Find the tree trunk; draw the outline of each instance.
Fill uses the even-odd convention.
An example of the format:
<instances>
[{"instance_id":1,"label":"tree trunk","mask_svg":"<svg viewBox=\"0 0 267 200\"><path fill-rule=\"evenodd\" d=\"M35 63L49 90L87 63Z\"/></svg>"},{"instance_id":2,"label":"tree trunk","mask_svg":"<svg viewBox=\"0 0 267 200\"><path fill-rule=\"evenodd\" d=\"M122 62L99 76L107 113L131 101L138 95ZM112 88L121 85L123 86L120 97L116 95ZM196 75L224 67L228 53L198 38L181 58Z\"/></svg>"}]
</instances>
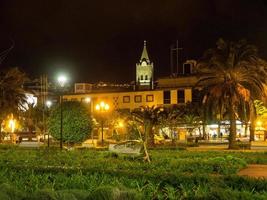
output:
<instances>
[{"instance_id":1,"label":"tree trunk","mask_svg":"<svg viewBox=\"0 0 267 200\"><path fill-rule=\"evenodd\" d=\"M218 128L217 132L218 140L221 136L221 121L219 121L218 124Z\"/></svg>"},{"instance_id":2,"label":"tree trunk","mask_svg":"<svg viewBox=\"0 0 267 200\"><path fill-rule=\"evenodd\" d=\"M249 106L252 108L250 108L251 112L250 110L251 113L250 118L250 123L251 121L250 126L250 142L255 140L255 124L256 118L255 113L255 109L253 105Z\"/></svg>"},{"instance_id":3,"label":"tree trunk","mask_svg":"<svg viewBox=\"0 0 267 200\"><path fill-rule=\"evenodd\" d=\"M229 141L229 147L227 148L231 149L235 149L236 147L236 119L233 105L231 105L229 110L230 112L229 111L230 115L230 126Z\"/></svg>"},{"instance_id":4,"label":"tree trunk","mask_svg":"<svg viewBox=\"0 0 267 200\"><path fill-rule=\"evenodd\" d=\"M206 123L203 123L202 127L203 131L203 137L205 141L207 139L206 128Z\"/></svg>"},{"instance_id":5,"label":"tree trunk","mask_svg":"<svg viewBox=\"0 0 267 200\"><path fill-rule=\"evenodd\" d=\"M199 125L198 130L199 134L199 138L202 138L201 131L201 127Z\"/></svg>"},{"instance_id":6,"label":"tree trunk","mask_svg":"<svg viewBox=\"0 0 267 200\"><path fill-rule=\"evenodd\" d=\"M251 119L250 130L249 128L250 132L250 142L255 140L255 119Z\"/></svg>"},{"instance_id":7,"label":"tree trunk","mask_svg":"<svg viewBox=\"0 0 267 200\"><path fill-rule=\"evenodd\" d=\"M144 160L145 162L149 162L150 163L151 162L149 154L147 148L147 138L145 135L145 141L144 141L141 133L137 127L137 130L139 134L139 136L143 144L144 152Z\"/></svg>"},{"instance_id":8,"label":"tree trunk","mask_svg":"<svg viewBox=\"0 0 267 200\"><path fill-rule=\"evenodd\" d=\"M153 127L151 123L149 122L145 124L145 130L146 142L150 145L148 146L153 146L155 145L154 138L154 134L152 129Z\"/></svg>"},{"instance_id":9,"label":"tree trunk","mask_svg":"<svg viewBox=\"0 0 267 200\"><path fill-rule=\"evenodd\" d=\"M248 126L248 122L246 120L245 122L245 133L244 134L246 138L247 136Z\"/></svg>"},{"instance_id":10,"label":"tree trunk","mask_svg":"<svg viewBox=\"0 0 267 200\"><path fill-rule=\"evenodd\" d=\"M2 126L3 120L0 120L0 143L2 143Z\"/></svg>"},{"instance_id":11,"label":"tree trunk","mask_svg":"<svg viewBox=\"0 0 267 200\"><path fill-rule=\"evenodd\" d=\"M0 119L0 143L4 142L2 140L3 135L2 137L2 125L4 120L2 119Z\"/></svg>"}]
</instances>

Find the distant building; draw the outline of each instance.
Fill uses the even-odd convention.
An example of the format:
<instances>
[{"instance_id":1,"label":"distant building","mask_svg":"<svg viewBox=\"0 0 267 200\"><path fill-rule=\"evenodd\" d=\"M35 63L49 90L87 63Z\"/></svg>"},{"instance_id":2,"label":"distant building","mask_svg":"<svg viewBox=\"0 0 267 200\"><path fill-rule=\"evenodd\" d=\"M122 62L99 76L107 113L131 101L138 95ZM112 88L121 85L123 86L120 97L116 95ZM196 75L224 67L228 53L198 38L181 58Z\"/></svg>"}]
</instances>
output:
<instances>
[{"instance_id":1,"label":"distant building","mask_svg":"<svg viewBox=\"0 0 267 200\"><path fill-rule=\"evenodd\" d=\"M88 93L92 92L93 84L85 83L75 83L74 88L74 93Z\"/></svg>"},{"instance_id":2,"label":"distant building","mask_svg":"<svg viewBox=\"0 0 267 200\"><path fill-rule=\"evenodd\" d=\"M109 104L111 111L122 109L132 110L138 108L141 106L164 106L183 105L187 102L198 101L198 95L197 90L193 89L198 80L194 73L194 69L197 61L189 60L183 64L183 73L176 77L167 77L159 78L154 84L154 69L153 64L149 58L147 50L146 41L144 41L144 45L141 57L139 61L136 65L136 81L134 86L130 84L124 84L104 83L102 82L94 84L84 83L75 83L74 94L64 95L64 101L83 101L89 103L86 100L90 99L90 108L91 112L95 112L95 106L102 101L104 101Z\"/></svg>"}]
</instances>

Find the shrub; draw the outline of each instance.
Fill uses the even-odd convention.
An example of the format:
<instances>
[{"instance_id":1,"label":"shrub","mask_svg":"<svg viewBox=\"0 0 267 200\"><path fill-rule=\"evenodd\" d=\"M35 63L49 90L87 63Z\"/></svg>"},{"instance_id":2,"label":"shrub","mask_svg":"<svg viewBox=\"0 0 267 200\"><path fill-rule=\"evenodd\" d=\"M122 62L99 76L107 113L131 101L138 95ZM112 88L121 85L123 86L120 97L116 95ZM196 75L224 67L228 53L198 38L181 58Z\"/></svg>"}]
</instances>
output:
<instances>
[{"instance_id":1,"label":"shrub","mask_svg":"<svg viewBox=\"0 0 267 200\"><path fill-rule=\"evenodd\" d=\"M89 112L86 106L80 102L75 102L71 101L73 102L64 102L62 103L63 115L63 133L62 137L64 142L76 143L79 142L83 141L91 134L92 128L92 120L91 120ZM59 141L60 137L60 133L61 119L60 107L59 105L53 109L50 116L48 120L48 125L50 134Z\"/></svg>"}]
</instances>

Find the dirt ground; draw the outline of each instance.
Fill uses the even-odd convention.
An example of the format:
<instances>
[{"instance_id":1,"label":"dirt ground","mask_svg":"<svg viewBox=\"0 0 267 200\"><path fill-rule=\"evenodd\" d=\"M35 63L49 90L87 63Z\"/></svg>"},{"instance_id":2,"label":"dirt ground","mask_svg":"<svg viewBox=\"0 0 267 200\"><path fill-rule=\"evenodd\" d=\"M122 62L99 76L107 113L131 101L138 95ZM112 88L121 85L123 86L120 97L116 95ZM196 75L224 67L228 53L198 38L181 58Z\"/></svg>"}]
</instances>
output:
<instances>
[{"instance_id":1,"label":"dirt ground","mask_svg":"<svg viewBox=\"0 0 267 200\"><path fill-rule=\"evenodd\" d=\"M238 174L238 175L242 176L246 176L258 178L263 178L267 179L267 165L251 164L252 165L248 165L248 167L244 169L241 170Z\"/></svg>"}]
</instances>

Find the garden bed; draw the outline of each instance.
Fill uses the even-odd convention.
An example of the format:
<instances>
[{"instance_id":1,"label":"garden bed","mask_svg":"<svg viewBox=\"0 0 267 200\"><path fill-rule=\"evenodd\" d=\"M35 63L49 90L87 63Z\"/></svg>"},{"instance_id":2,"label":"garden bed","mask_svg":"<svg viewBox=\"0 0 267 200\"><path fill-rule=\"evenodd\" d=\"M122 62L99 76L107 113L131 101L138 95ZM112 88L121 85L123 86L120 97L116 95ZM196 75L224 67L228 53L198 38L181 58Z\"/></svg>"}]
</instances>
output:
<instances>
[{"instance_id":1,"label":"garden bed","mask_svg":"<svg viewBox=\"0 0 267 200\"><path fill-rule=\"evenodd\" d=\"M0 149L0 184L9 184L4 186L10 190L16 190L18 194L27 194L32 197L36 196L40 199L42 195L54 195L55 199L63 199L62 194L74 197L69 199L74 199L78 195L85 195L77 199L91 199L90 195L96 195L96 191L104 192L108 191L112 193L113 190L122 195L129 195L128 199L193 199L198 198L207 199L211 198L216 199L240 199L265 198L267 189L267 180L256 180L244 177L240 177L236 175L239 170L252 163L258 163L267 164L267 153L218 151L198 152L174 150L151 150L151 154L152 160L151 164L145 163L139 159L129 159L129 157L114 154L109 152L88 150L59 151L55 149L23 150L18 148L8 149ZM0 198L2 193L6 195L7 192L0 192Z\"/></svg>"}]
</instances>

